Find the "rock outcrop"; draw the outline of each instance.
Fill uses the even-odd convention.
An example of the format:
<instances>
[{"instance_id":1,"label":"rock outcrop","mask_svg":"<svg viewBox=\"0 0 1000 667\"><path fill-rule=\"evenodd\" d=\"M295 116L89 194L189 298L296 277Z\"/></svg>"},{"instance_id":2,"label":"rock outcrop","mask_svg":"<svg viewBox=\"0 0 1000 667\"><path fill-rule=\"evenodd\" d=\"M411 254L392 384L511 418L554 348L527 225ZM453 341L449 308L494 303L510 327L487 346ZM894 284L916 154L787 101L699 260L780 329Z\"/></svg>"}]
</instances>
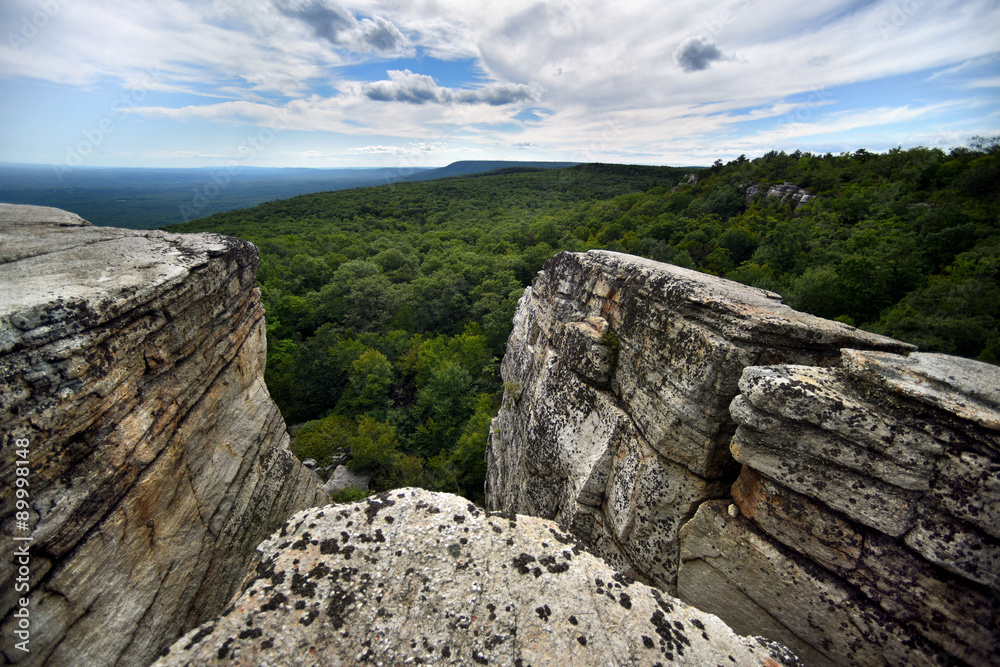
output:
<instances>
[{"instance_id":1,"label":"rock outcrop","mask_svg":"<svg viewBox=\"0 0 1000 667\"><path fill-rule=\"evenodd\" d=\"M367 491L370 483L374 476L371 473L351 471L346 465L338 465L335 469L333 474L322 487L324 491L332 496L350 487L355 487L362 491Z\"/></svg>"},{"instance_id":2,"label":"rock outcrop","mask_svg":"<svg viewBox=\"0 0 1000 667\"><path fill-rule=\"evenodd\" d=\"M155 666L266 664L348 665L362 664L549 665L765 665L792 664L794 658L760 640L738 636L717 619L617 573L577 545L552 522L536 518L490 514L456 496L402 488L354 504L307 510L294 516L283 529L261 545L262 558L242 594L220 616L182 637Z\"/></svg>"},{"instance_id":3,"label":"rock outcrop","mask_svg":"<svg viewBox=\"0 0 1000 667\"><path fill-rule=\"evenodd\" d=\"M794 311L781 303L779 295L681 268L612 252L594 251L585 254L562 253L551 259L520 301L501 371L507 389L503 406L492 427L488 449L487 498L489 508L556 519L621 571L674 592L679 552L678 531L705 499L726 497L739 469L728 450L736 426L729 412L744 367L787 362L826 367L839 361L841 347L904 351L913 346Z\"/></svg>"},{"instance_id":4,"label":"rock outcrop","mask_svg":"<svg viewBox=\"0 0 1000 667\"><path fill-rule=\"evenodd\" d=\"M3 657L19 664L74 665L147 665L167 643L223 608L256 556L254 547L295 511L327 501L316 478L291 455L284 423L262 381L265 352L263 312L254 283L258 263L256 249L249 243L215 235L183 235L93 227L75 215L54 209L1 205L0 214L0 407L3 441L0 484L13 492L17 479L27 479L26 508L14 506L13 493L5 492L1 528L7 556L27 544L27 570L2 568ZM17 650L9 640L23 623L20 598L28 599L29 653ZM19 575L30 589L13 586Z\"/></svg>"},{"instance_id":5,"label":"rock outcrop","mask_svg":"<svg viewBox=\"0 0 1000 667\"><path fill-rule=\"evenodd\" d=\"M1000 373L996 367L946 356L912 353L912 346L790 310L773 294L674 267L614 253L595 251L553 257L521 300L502 370L507 393L488 445L488 507L553 518L623 572L656 585L720 617L740 633L762 635L788 645L806 664L875 665L912 664L1000 664L1000 515Z\"/></svg>"},{"instance_id":6,"label":"rock outcrop","mask_svg":"<svg viewBox=\"0 0 1000 667\"><path fill-rule=\"evenodd\" d=\"M730 448L744 466L732 494L740 516L732 517L719 505L705 505L681 532L680 597L700 607L718 613L739 632L761 632L760 619L768 618L767 636L787 644L810 665L1000 664L1000 368L938 354L897 355L845 350L839 368L780 366L747 368L731 410L739 426ZM737 611L730 600L743 600Z\"/></svg>"},{"instance_id":7,"label":"rock outcrop","mask_svg":"<svg viewBox=\"0 0 1000 667\"><path fill-rule=\"evenodd\" d=\"M765 196L769 198L777 196L783 205L789 198L797 209L814 197L808 190L786 181L785 183L773 185L766 191ZM744 196L744 204L749 207L755 198L762 192L762 188L758 185L754 184L747 187Z\"/></svg>"}]
</instances>

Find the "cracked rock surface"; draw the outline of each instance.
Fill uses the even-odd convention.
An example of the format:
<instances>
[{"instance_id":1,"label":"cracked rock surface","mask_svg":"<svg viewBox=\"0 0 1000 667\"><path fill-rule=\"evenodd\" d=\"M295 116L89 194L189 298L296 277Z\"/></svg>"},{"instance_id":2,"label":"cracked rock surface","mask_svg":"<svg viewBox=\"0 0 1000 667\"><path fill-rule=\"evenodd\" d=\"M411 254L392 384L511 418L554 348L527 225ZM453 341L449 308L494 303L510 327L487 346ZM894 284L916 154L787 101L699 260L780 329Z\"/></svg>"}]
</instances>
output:
<instances>
[{"instance_id":1,"label":"cracked rock surface","mask_svg":"<svg viewBox=\"0 0 1000 667\"><path fill-rule=\"evenodd\" d=\"M487 453L487 507L555 519L621 571L672 592L676 590L679 528L706 499L727 497L739 470L728 449L735 425L729 409L745 367L786 362L825 367L839 362L841 347L906 352L913 346L790 309L777 294L701 273L621 253L594 250L586 253L561 253L549 260L519 303L502 368L506 391L502 409L492 425Z\"/></svg>"},{"instance_id":2,"label":"cracked rock surface","mask_svg":"<svg viewBox=\"0 0 1000 667\"><path fill-rule=\"evenodd\" d=\"M286 427L263 382L265 347L263 312L254 282L259 259L253 244L217 235L189 235L95 227L71 213L48 208L0 205L0 422L4 424L0 485L14 489L16 438L30 441L30 508L26 531L15 522L14 506L5 499L0 524L5 546L16 536L30 536L31 654L20 653L4 642L4 658L22 664L71 665L145 665L174 637L219 611L254 558L254 546L296 510L327 501L314 478L288 451ZM0 609L3 637L12 637L16 599L12 568L2 568Z\"/></svg>"},{"instance_id":3,"label":"cracked rock surface","mask_svg":"<svg viewBox=\"0 0 1000 667\"><path fill-rule=\"evenodd\" d=\"M352 504L310 509L294 515L283 528L260 545L261 560L240 594L221 616L186 634L156 663L156 667L245 664L360 665L570 665L765 665L798 664L785 650L755 639L737 636L716 617L697 610L657 590L622 576L586 551L551 520L489 513L456 496L415 489L398 489Z\"/></svg>"},{"instance_id":4,"label":"cracked rock surface","mask_svg":"<svg viewBox=\"0 0 1000 667\"><path fill-rule=\"evenodd\" d=\"M720 617L738 633L765 636L790 648L808 665L1000 665L1000 368L975 361L914 351L911 346L791 310L776 295L703 274L617 253L595 251L552 257L520 301L503 366L505 402L492 426L488 448L487 506L554 519L618 569Z\"/></svg>"},{"instance_id":5,"label":"cracked rock surface","mask_svg":"<svg viewBox=\"0 0 1000 667\"><path fill-rule=\"evenodd\" d=\"M787 365L746 368L730 410L739 425L731 444L732 455L744 466L732 492L739 516L727 517L719 507L704 505L681 532L682 549L679 585L681 598L719 614L739 632L760 632L791 647L810 665L881 665L1000 664L1000 370L996 366L940 354L912 353L907 356L846 349L838 366L827 368ZM766 618L770 628L764 632L758 623Z\"/></svg>"}]
</instances>

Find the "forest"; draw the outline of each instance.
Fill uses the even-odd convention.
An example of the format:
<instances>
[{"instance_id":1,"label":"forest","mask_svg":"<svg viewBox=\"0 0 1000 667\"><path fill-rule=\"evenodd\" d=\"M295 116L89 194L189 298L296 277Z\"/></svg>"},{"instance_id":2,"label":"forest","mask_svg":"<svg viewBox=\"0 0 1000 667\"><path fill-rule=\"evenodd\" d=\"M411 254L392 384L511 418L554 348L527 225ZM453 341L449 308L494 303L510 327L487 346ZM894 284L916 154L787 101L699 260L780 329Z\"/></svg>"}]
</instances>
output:
<instances>
[{"instance_id":1,"label":"forest","mask_svg":"<svg viewBox=\"0 0 1000 667\"><path fill-rule=\"evenodd\" d=\"M561 250L616 249L776 291L794 308L914 343L924 349L1000 363L1000 138L978 138L949 151L927 148L833 154L771 152L755 159L740 158L706 168L588 164L559 169L512 168L476 175L307 195L171 226L169 231L213 231L253 241L262 255L258 280L267 314L267 386L289 424L299 426L292 450L325 465L340 451L350 452L350 467L372 471L377 489L416 485L482 500L485 444L503 389L498 371L518 299L547 259ZM810 197L792 197L795 186Z\"/></svg>"}]
</instances>

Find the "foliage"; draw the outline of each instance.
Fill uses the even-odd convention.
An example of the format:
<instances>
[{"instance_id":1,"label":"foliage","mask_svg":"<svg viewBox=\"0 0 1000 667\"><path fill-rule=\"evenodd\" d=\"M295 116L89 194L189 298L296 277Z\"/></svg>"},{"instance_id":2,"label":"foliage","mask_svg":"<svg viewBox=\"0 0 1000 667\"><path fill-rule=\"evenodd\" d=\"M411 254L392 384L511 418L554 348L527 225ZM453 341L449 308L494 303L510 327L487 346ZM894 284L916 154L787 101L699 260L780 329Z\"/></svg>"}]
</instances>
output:
<instances>
[{"instance_id":1,"label":"foliage","mask_svg":"<svg viewBox=\"0 0 1000 667\"><path fill-rule=\"evenodd\" d=\"M485 441L504 388L497 373L518 299L547 258L558 251L603 248L645 256L778 292L794 307L916 343L923 348L998 362L1000 355L1000 145L996 139L976 138L970 145L947 152L929 148L820 155L772 152L753 160L742 158L704 170L592 164L544 171L519 170L310 195L219 215L170 228L174 231L213 231L252 240L261 250L260 284L268 318L267 385L287 420L306 423L297 437L296 454L325 461L338 449L352 451L353 465L374 471L378 489L410 483L482 499ZM813 197L803 205L766 194L772 185L786 182L807 188ZM516 402L521 388L511 381L507 392ZM604 343L614 354L613 333Z\"/></svg>"},{"instance_id":2,"label":"foliage","mask_svg":"<svg viewBox=\"0 0 1000 667\"><path fill-rule=\"evenodd\" d=\"M339 491L331 496L331 500L335 503L353 503L374 495L375 491L363 489L355 485L350 485Z\"/></svg>"}]
</instances>

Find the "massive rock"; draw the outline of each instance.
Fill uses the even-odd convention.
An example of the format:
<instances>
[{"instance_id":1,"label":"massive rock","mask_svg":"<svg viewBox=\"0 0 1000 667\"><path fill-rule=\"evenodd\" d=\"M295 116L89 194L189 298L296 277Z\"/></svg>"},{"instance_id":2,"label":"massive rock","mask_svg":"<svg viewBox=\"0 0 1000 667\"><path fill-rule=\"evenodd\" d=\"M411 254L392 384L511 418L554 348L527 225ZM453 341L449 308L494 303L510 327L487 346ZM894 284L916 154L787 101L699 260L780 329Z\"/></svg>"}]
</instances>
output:
<instances>
[{"instance_id":1,"label":"massive rock","mask_svg":"<svg viewBox=\"0 0 1000 667\"><path fill-rule=\"evenodd\" d=\"M623 572L656 585L723 619L739 633L763 635L787 645L811 665L1000 665L1000 369L974 361L914 352L911 346L790 310L772 294L701 274L614 253L593 251L553 257L521 300L503 366L505 402L492 428L488 450L487 501L490 507L553 518Z\"/></svg>"},{"instance_id":2,"label":"massive rock","mask_svg":"<svg viewBox=\"0 0 1000 667\"><path fill-rule=\"evenodd\" d=\"M297 510L327 501L316 478L290 455L285 426L262 381L265 352L263 313L254 281L258 263L256 249L249 243L215 235L184 235L93 227L75 215L54 209L1 205L0 210L0 412L4 441L0 472L5 501L1 521L5 558L27 544L29 575L14 567L0 569L3 652L7 662L54 665L145 665L176 636L218 612L234 592L255 555L254 546ZM21 626L21 597L28 599L30 654L16 649L10 640ZM27 510L12 506L16 479L27 479ZM14 590L17 576L26 578L30 591Z\"/></svg>"},{"instance_id":3,"label":"massive rock","mask_svg":"<svg viewBox=\"0 0 1000 667\"><path fill-rule=\"evenodd\" d=\"M772 366L746 369L731 410L739 425L730 447L744 469L732 492L740 517L725 516L719 507L704 506L681 533L680 597L718 614L740 632L762 632L755 618L767 617L773 626L764 634L793 648L809 664L872 665L966 663L974 666L1000 663L1000 368L981 363L937 354L914 353L907 356L844 349L839 367ZM745 599L737 612L730 600Z\"/></svg>"},{"instance_id":4,"label":"massive rock","mask_svg":"<svg viewBox=\"0 0 1000 667\"><path fill-rule=\"evenodd\" d=\"M791 310L776 294L677 267L605 250L585 253L562 253L550 260L520 301L502 370L506 390L504 404L491 429L488 456L487 501L490 508L556 519L621 571L674 592L678 562L678 530L705 499L726 497L739 469L728 451L735 424L728 410L744 368L761 364L791 363L827 366L839 361L841 347L905 351L913 346Z\"/></svg>"},{"instance_id":5,"label":"massive rock","mask_svg":"<svg viewBox=\"0 0 1000 667\"><path fill-rule=\"evenodd\" d=\"M402 664L507 665L765 665L792 664L794 658L757 639L737 636L714 616L699 611L616 572L578 546L552 522L530 517L490 514L456 496L402 488L355 504L307 510L292 517L282 530L261 544L262 559L239 597L219 617L194 630L174 644L155 666L301 664L315 665Z\"/></svg>"}]
</instances>

